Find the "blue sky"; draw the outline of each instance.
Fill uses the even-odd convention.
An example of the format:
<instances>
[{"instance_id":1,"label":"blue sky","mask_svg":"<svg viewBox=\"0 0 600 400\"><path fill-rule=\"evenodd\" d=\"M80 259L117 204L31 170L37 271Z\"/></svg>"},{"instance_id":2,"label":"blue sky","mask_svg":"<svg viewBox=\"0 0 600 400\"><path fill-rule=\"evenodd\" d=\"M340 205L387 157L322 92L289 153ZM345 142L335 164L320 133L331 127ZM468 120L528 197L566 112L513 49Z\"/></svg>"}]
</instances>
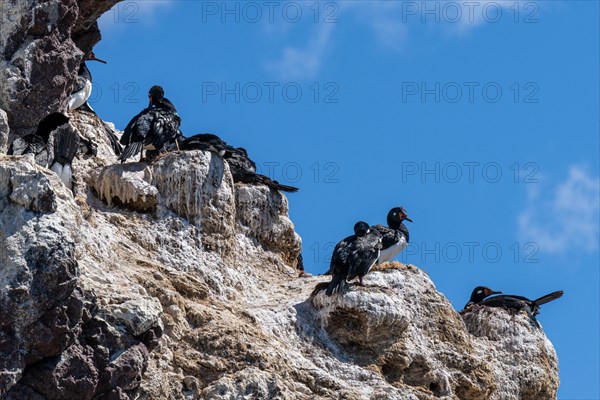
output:
<instances>
[{"instance_id":1,"label":"blue sky","mask_svg":"<svg viewBox=\"0 0 600 400\"><path fill-rule=\"evenodd\" d=\"M350 233L357 219L382 224L390 207L403 205L415 222L409 226L412 244L399 259L422 267L458 309L463 308L473 287L482 284L498 290L534 298L562 288L566 296L543 307L539 319L559 354L561 384L559 399L599 399L600 278L599 243L599 70L599 7L596 1L400 2L264 2L124 1L100 20L104 38L94 51L110 64L90 64L94 78L93 108L104 118L122 128L146 104L148 87L160 83L181 114L184 133L214 132L233 145L245 147L262 172L302 190L289 196L291 218L303 239L306 268L311 274L326 271L333 244Z\"/></svg>"}]
</instances>

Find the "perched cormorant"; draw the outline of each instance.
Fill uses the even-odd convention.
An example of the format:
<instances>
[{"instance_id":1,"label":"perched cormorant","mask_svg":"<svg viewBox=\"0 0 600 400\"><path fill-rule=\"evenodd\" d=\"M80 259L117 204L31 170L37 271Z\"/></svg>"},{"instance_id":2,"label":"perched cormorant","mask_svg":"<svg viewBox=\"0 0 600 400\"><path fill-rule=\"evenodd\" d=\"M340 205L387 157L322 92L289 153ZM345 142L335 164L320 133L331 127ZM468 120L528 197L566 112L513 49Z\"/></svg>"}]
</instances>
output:
<instances>
[{"instance_id":1,"label":"perched cormorant","mask_svg":"<svg viewBox=\"0 0 600 400\"><path fill-rule=\"evenodd\" d=\"M297 192L298 188L292 186L284 185L264 175L256 174L256 165L249 157L245 148L236 148L228 144L214 134L204 133L185 138L183 137L177 139L176 145L170 145L172 150L176 146L180 150L200 150L211 151L226 160L229 165L233 178L234 182L239 182L251 184L262 184L274 189L289 192Z\"/></svg>"},{"instance_id":2,"label":"perched cormorant","mask_svg":"<svg viewBox=\"0 0 600 400\"><path fill-rule=\"evenodd\" d=\"M517 295L508 295L500 294L496 296L486 297L492 294L497 294L502 292L495 292L488 288L479 286L472 292L470 300L465 307L466 308L474 305L479 306L496 307L518 311L525 310L536 327L540 327L535 317L539 312L540 306L557 299L563 295L563 291L556 291L534 300L531 300L525 297Z\"/></svg>"},{"instance_id":3,"label":"perched cormorant","mask_svg":"<svg viewBox=\"0 0 600 400\"><path fill-rule=\"evenodd\" d=\"M407 228L403 223L405 220L413 223L412 219L408 218L406 211L403 207L395 207L390 210L387 216L387 220L388 228L381 225L372 226L371 229L380 233L382 237L382 249L377 263L380 265L394 257L408 246L409 240L409 233Z\"/></svg>"},{"instance_id":4,"label":"perched cormorant","mask_svg":"<svg viewBox=\"0 0 600 400\"><path fill-rule=\"evenodd\" d=\"M363 286L362 278L366 275L377 261L379 257L382 246L382 236L378 231L374 230L368 232L365 236L357 238L357 240L352 243L352 250L348 258L347 263L349 267L348 270L347 281L351 281L358 276L360 286Z\"/></svg>"},{"instance_id":5,"label":"perched cormorant","mask_svg":"<svg viewBox=\"0 0 600 400\"><path fill-rule=\"evenodd\" d=\"M85 106L89 111L93 111L87 103L92 91L92 76L86 64L86 61L97 61L106 64L106 61L97 58L93 52L91 52L86 56L85 56L79 67L77 80L69 99L68 106L68 112L79 108L85 105Z\"/></svg>"},{"instance_id":6,"label":"perched cormorant","mask_svg":"<svg viewBox=\"0 0 600 400\"><path fill-rule=\"evenodd\" d=\"M164 147L169 145L182 136L179 128L181 120L174 105L168 99L164 97L164 90L159 86L153 86L150 90L148 95L150 100L149 106L133 118L126 127L120 141L122 145L126 146L119 158L121 162L142 152L140 162L143 158L143 150L151 151L153 156L158 154Z\"/></svg>"},{"instance_id":7,"label":"perched cormorant","mask_svg":"<svg viewBox=\"0 0 600 400\"><path fill-rule=\"evenodd\" d=\"M92 141L85 139L80 139L78 132L69 124L69 118L63 114L58 113L51 113L40 121L35 133L29 134L21 138L16 138L10 146L8 154L15 155L34 154L35 159L37 164L44 167L48 167L57 174L63 183L70 189L72 189L72 175L71 164L73 159L79 148L80 143L84 145L87 149L86 153L95 153L97 146ZM52 156L50 154L48 143L53 131L54 137L51 147L53 151Z\"/></svg>"},{"instance_id":8,"label":"perched cormorant","mask_svg":"<svg viewBox=\"0 0 600 400\"><path fill-rule=\"evenodd\" d=\"M8 151L8 155L18 155L33 154L37 164L44 167L48 167L52 157L48 150L48 141L51 133L59 127L69 122L69 118L61 113L56 112L48 115L39 122L35 132L19 138L14 139Z\"/></svg>"},{"instance_id":9,"label":"perched cormorant","mask_svg":"<svg viewBox=\"0 0 600 400\"><path fill-rule=\"evenodd\" d=\"M335 246L333 250L329 268L327 272L323 275L331 275L333 272L335 266L341 263L345 263L347 256L347 252L341 251L347 246L353 242L358 238L365 236L369 232L370 228L365 222L359 220L354 226L354 234L347 237L342 240Z\"/></svg>"},{"instance_id":10,"label":"perched cormorant","mask_svg":"<svg viewBox=\"0 0 600 400\"><path fill-rule=\"evenodd\" d=\"M106 61L97 58L93 52L85 56L79 67L77 80L74 88L70 96L67 107L69 112L76 109L92 113L97 116L95 112L87 102L91 94L92 88L92 75L86 64L87 60L97 61L106 64ZM112 130L102 119L98 117L100 121L103 125L110 142L111 147L117 156L121 154L122 148L117 137ZM97 144L80 137L82 143L88 145L89 153L96 155Z\"/></svg>"},{"instance_id":11,"label":"perched cormorant","mask_svg":"<svg viewBox=\"0 0 600 400\"><path fill-rule=\"evenodd\" d=\"M323 282L316 285L311 295L312 297L322 290L326 290L326 295L330 296L334 293L344 291L347 281L359 277L360 285L362 285L362 278L370 269L374 264L379 256L379 252L381 248L381 236L378 232L370 230L369 226L366 222L360 221L354 225L355 234L344 239L337 244L333 252L330 267L332 278L330 282Z\"/></svg>"}]
</instances>

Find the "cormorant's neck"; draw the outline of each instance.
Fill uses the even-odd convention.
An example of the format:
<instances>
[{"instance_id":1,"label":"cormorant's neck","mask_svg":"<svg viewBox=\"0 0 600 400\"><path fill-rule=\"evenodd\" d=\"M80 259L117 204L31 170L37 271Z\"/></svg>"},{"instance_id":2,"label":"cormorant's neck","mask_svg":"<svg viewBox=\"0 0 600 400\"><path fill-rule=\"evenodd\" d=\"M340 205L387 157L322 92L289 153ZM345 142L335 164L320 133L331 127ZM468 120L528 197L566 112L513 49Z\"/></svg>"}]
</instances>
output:
<instances>
[{"instance_id":1,"label":"cormorant's neck","mask_svg":"<svg viewBox=\"0 0 600 400\"><path fill-rule=\"evenodd\" d=\"M488 297L485 293L485 292L480 293L476 293L476 292L472 294L469 302L472 303L478 303L485 299L487 297Z\"/></svg>"},{"instance_id":2,"label":"cormorant's neck","mask_svg":"<svg viewBox=\"0 0 600 400\"><path fill-rule=\"evenodd\" d=\"M398 229L399 229L402 223L401 222L394 219L390 216L387 219L387 223L389 228L397 230Z\"/></svg>"},{"instance_id":3,"label":"cormorant's neck","mask_svg":"<svg viewBox=\"0 0 600 400\"><path fill-rule=\"evenodd\" d=\"M400 225L398 229L402 232L405 238L407 243L409 242L409 232L406 226L402 223L400 223Z\"/></svg>"}]
</instances>

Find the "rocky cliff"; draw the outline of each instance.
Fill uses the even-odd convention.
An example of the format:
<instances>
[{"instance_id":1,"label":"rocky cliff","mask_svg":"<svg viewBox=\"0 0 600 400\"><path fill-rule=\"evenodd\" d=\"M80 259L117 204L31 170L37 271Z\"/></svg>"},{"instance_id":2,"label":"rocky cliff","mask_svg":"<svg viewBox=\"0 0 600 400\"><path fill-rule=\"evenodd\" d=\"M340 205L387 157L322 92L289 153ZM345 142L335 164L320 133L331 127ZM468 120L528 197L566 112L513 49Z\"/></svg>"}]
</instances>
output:
<instances>
[{"instance_id":1,"label":"rocky cliff","mask_svg":"<svg viewBox=\"0 0 600 400\"><path fill-rule=\"evenodd\" d=\"M74 162L74 188L69 191L53 172L37 165L31 156L4 156L13 137L29 133L41 118L52 111L63 111L81 56L100 38L94 21L116 1L84 0L4 1L0 40L1 86L0 109L0 398L7 399L404 399L556 399L558 372L556 353L541 329L532 326L526 315L513 315L499 309L474 308L460 316L419 267L401 266L373 272L365 278L366 287L354 288L344 296L309 295L322 277L299 277L296 268L302 244L289 218L287 197L267 187L234 183L227 163L212 152L171 152L150 165L143 163L116 165L103 122L91 113L74 111L70 123L82 137L98 143L97 155L78 154Z\"/></svg>"}]
</instances>

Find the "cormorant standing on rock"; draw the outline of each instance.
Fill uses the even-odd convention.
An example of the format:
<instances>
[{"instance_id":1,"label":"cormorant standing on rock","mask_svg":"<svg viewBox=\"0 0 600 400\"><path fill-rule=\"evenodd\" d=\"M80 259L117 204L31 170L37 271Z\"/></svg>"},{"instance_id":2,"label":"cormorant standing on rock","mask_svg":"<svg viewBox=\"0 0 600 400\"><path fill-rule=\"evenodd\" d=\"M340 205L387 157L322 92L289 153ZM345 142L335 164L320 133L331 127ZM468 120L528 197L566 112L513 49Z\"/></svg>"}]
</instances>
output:
<instances>
[{"instance_id":1,"label":"cormorant standing on rock","mask_svg":"<svg viewBox=\"0 0 600 400\"><path fill-rule=\"evenodd\" d=\"M336 265L341 263L345 263L347 258L347 252L342 250L357 239L357 238L365 236L370 230L369 225L362 221L358 221L354 226L354 234L347 237L342 240L335 246L333 250L329 268L327 272L323 275L331 275Z\"/></svg>"},{"instance_id":2,"label":"cormorant standing on rock","mask_svg":"<svg viewBox=\"0 0 600 400\"><path fill-rule=\"evenodd\" d=\"M379 257L382 246L382 236L378 231L374 230L368 232L367 235L358 238L351 246L353 248L348 258L348 270L347 281L351 281L358 276L360 286L363 286L362 278L366 275L377 261Z\"/></svg>"},{"instance_id":3,"label":"cormorant standing on rock","mask_svg":"<svg viewBox=\"0 0 600 400\"><path fill-rule=\"evenodd\" d=\"M332 256L330 267L332 278L330 282L323 282L316 285L311 295L312 297L322 290L326 290L326 295L330 296L334 293L343 291L346 286L346 281L358 277L362 286L362 278L370 269L374 264L379 256L379 252L381 248L381 235L377 232L372 232L366 222L360 221L354 225L355 235L349 236L338 243L334 249Z\"/></svg>"},{"instance_id":4,"label":"cormorant standing on rock","mask_svg":"<svg viewBox=\"0 0 600 400\"><path fill-rule=\"evenodd\" d=\"M239 182L251 184L262 184L274 189L289 192L297 192L298 188L292 186L284 185L264 175L256 174L256 165L249 157L245 148L236 148L229 145L217 136L213 134L203 133L186 138L182 137L177 139L176 145L179 150L203 150L213 152L226 160L229 165L233 178L234 182ZM171 149L174 149L175 145L171 145Z\"/></svg>"},{"instance_id":5,"label":"cormorant standing on rock","mask_svg":"<svg viewBox=\"0 0 600 400\"><path fill-rule=\"evenodd\" d=\"M390 210L387 216L387 220L388 228L381 225L372 226L371 229L380 233L382 237L382 248L379 258L377 262L378 266L394 257L408 246L409 240L409 231L402 221L414 222L407 215L406 210L402 207L395 207Z\"/></svg>"},{"instance_id":6,"label":"cormorant standing on rock","mask_svg":"<svg viewBox=\"0 0 600 400\"><path fill-rule=\"evenodd\" d=\"M86 64L87 60L97 61L106 64L107 62L96 57L94 53L90 52L87 56L85 56L79 67L77 80L74 88L70 96L67 107L68 111L72 111L76 110L89 112L97 116L95 112L87 102L92 93L92 75ZM110 142L110 144L114 152L117 156L121 154L122 148L117 137L111 128L107 126L105 122L98 116L99 120L103 125ZM82 137L80 137L83 143L87 140ZM97 146L95 143L91 146Z\"/></svg>"},{"instance_id":7,"label":"cormorant standing on rock","mask_svg":"<svg viewBox=\"0 0 600 400\"><path fill-rule=\"evenodd\" d=\"M67 105L68 111L72 111L81 107L89 111L94 111L87 103L92 91L92 75L86 64L86 61L97 61L105 64L108 62L97 58L93 52L91 52L86 56L85 56L79 67L77 80L69 99L68 106Z\"/></svg>"},{"instance_id":8,"label":"cormorant standing on rock","mask_svg":"<svg viewBox=\"0 0 600 400\"><path fill-rule=\"evenodd\" d=\"M557 299L563 295L563 291L556 291L534 300L531 300L525 297L517 295L505 295L500 292L495 292L488 288L480 286L473 290L470 300L465 307L465 309L472 306L480 306L495 307L518 311L525 310L536 327L540 327L535 317L539 314L539 310L540 306ZM496 296L486 297L492 294L500 294Z\"/></svg>"},{"instance_id":9,"label":"cormorant standing on rock","mask_svg":"<svg viewBox=\"0 0 600 400\"><path fill-rule=\"evenodd\" d=\"M152 156L148 153L149 159L159 154L162 149L172 143L178 138L182 136L179 128L181 120L174 105L168 99L164 97L164 90L159 86L153 86L150 90L148 95L150 100L149 106L133 118L126 127L120 141L122 145L126 146L119 158L121 162L142 152L140 162L143 158L143 150L151 151Z\"/></svg>"}]
</instances>

